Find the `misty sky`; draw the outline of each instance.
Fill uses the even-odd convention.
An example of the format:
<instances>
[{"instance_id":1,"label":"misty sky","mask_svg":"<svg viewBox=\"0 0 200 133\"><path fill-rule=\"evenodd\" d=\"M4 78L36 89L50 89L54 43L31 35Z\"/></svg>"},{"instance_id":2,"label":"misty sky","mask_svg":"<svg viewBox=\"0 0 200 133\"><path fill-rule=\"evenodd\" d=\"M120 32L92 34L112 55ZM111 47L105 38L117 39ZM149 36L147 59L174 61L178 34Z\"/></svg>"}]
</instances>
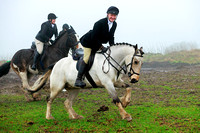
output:
<instances>
[{"instance_id":1,"label":"misty sky","mask_svg":"<svg viewBox=\"0 0 200 133\"><path fill-rule=\"evenodd\" d=\"M61 26L65 23L72 25L80 37L91 29L96 21L106 16L106 12L109 6L116 6L119 8L120 12L116 21L118 25L115 34L115 42L127 42L133 44L137 44L144 47L144 51L160 52L158 50L178 42L192 42L197 43L200 48L200 0L97 0L26 0L0 0L0 17L1 18L0 25L0 57L12 57L17 50L30 48L31 44L39 30L43 22L47 21L47 15L52 12L58 16L56 23L59 31L63 30Z\"/></svg>"}]
</instances>

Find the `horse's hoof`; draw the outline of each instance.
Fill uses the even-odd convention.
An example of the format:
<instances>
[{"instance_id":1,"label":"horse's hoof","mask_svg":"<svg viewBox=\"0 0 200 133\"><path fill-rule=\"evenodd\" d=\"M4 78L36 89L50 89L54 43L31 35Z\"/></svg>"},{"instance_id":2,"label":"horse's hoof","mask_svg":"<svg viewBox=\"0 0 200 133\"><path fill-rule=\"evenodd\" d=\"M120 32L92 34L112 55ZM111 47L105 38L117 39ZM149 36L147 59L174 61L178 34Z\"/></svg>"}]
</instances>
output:
<instances>
[{"instance_id":1,"label":"horse's hoof","mask_svg":"<svg viewBox=\"0 0 200 133\"><path fill-rule=\"evenodd\" d=\"M35 100L33 98L29 96L25 96L25 98L27 102L31 102Z\"/></svg>"},{"instance_id":2,"label":"horse's hoof","mask_svg":"<svg viewBox=\"0 0 200 133\"><path fill-rule=\"evenodd\" d=\"M131 119L133 118L129 117L125 119L129 122L133 120Z\"/></svg>"},{"instance_id":3,"label":"horse's hoof","mask_svg":"<svg viewBox=\"0 0 200 133\"><path fill-rule=\"evenodd\" d=\"M84 117L80 115L79 114L78 119L83 119Z\"/></svg>"},{"instance_id":4,"label":"horse's hoof","mask_svg":"<svg viewBox=\"0 0 200 133\"><path fill-rule=\"evenodd\" d=\"M73 120L79 119L83 119L84 117L80 115L78 115L74 117L70 117L70 119L75 119Z\"/></svg>"},{"instance_id":5,"label":"horse's hoof","mask_svg":"<svg viewBox=\"0 0 200 133\"><path fill-rule=\"evenodd\" d=\"M130 87L130 85L126 83L125 82L123 87L127 87L125 88Z\"/></svg>"},{"instance_id":6,"label":"horse's hoof","mask_svg":"<svg viewBox=\"0 0 200 133\"><path fill-rule=\"evenodd\" d=\"M35 100L31 99L26 99L27 102L33 102Z\"/></svg>"},{"instance_id":7,"label":"horse's hoof","mask_svg":"<svg viewBox=\"0 0 200 133\"><path fill-rule=\"evenodd\" d=\"M55 119L53 116L49 116L45 118L48 120Z\"/></svg>"},{"instance_id":8,"label":"horse's hoof","mask_svg":"<svg viewBox=\"0 0 200 133\"><path fill-rule=\"evenodd\" d=\"M127 120L128 122L132 121L132 118L128 113L123 119Z\"/></svg>"},{"instance_id":9,"label":"horse's hoof","mask_svg":"<svg viewBox=\"0 0 200 133\"><path fill-rule=\"evenodd\" d=\"M36 101L40 101L41 99L41 94L39 93L33 93L32 96L35 102Z\"/></svg>"}]
</instances>

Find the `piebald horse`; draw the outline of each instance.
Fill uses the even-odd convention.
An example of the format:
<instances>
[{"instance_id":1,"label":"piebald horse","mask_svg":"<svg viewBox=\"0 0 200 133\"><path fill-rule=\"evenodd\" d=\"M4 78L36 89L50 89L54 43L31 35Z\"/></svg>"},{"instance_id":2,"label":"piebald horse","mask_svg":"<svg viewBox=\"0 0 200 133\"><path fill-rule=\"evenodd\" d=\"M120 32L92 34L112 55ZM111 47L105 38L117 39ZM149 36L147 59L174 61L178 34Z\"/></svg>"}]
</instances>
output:
<instances>
[{"instance_id":1,"label":"piebald horse","mask_svg":"<svg viewBox=\"0 0 200 133\"><path fill-rule=\"evenodd\" d=\"M70 28L56 39L55 43L51 46L46 46L45 52L43 54L41 58L41 61L37 63L37 67L36 71L32 70L31 66L33 62L34 52L35 49L23 49L16 52L11 61L6 63L1 66L0 67L0 77L7 74L9 72L10 66L16 74L21 78L22 85L22 89L28 102L29 101L35 100L35 96L33 92L31 93L32 97L30 96L30 92L26 90L32 90L40 88L42 88L48 79L50 73L49 71L47 72L49 66L53 65L59 60L64 57L67 57L70 48L80 44L79 38L72 26L70 26ZM35 74L39 75L43 75L33 84L35 85L31 86L30 87L29 82L30 78Z\"/></svg>"},{"instance_id":2,"label":"piebald horse","mask_svg":"<svg viewBox=\"0 0 200 133\"><path fill-rule=\"evenodd\" d=\"M110 52L111 50L110 56L113 60L110 59L108 64L106 65L104 64L105 59L104 54L96 54L93 65L89 72L91 76L97 85L98 87L102 87L106 89L112 98L114 103L119 109L122 119L126 119L128 121L132 121L131 115L127 113L124 109L130 101L131 93L131 89L127 87L126 94L122 98L118 98L114 85L115 82L118 81L118 70L124 69L124 71L127 71L130 78L130 82L133 83L137 82L139 79L140 70L143 63L143 53L142 48L138 49L137 46L129 45L131 44L122 43L120 44L116 44L110 47ZM54 119L51 113L51 105L53 101L60 92L65 88L69 94L64 104L68 112L71 119L76 119L83 118L83 116L77 114L72 107L73 100L76 98L81 88L74 87L74 85L78 71L76 69L76 62L70 57L65 57L57 62L53 68L50 77L50 96L47 100L47 104L46 119ZM87 89L92 87L85 77L84 81L85 81ZM102 69L103 63L104 65L104 70ZM107 73L103 72L108 69Z\"/></svg>"}]
</instances>

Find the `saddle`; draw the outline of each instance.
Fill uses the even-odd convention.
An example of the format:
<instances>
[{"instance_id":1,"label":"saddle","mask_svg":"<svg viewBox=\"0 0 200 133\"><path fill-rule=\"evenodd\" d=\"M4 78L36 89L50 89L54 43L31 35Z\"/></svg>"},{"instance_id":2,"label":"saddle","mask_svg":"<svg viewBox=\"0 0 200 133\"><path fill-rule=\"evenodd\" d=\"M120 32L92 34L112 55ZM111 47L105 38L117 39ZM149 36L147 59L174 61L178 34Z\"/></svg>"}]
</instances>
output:
<instances>
[{"instance_id":1,"label":"saddle","mask_svg":"<svg viewBox=\"0 0 200 133\"><path fill-rule=\"evenodd\" d=\"M87 65L86 68L85 76L90 83L93 87L93 88L97 88L97 85L96 84L89 73L89 71L91 68L94 62L95 54L97 52L92 51ZM83 49L79 48L81 49L76 49L74 53L75 54L72 54L73 59L77 61L76 68L78 70L79 70L81 62L83 61L83 56L84 54Z\"/></svg>"},{"instance_id":2,"label":"saddle","mask_svg":"<svg viewBox=\"0 0 200 133\"><path fill-rule=\"evenodd\" d=\"M35 40L34 42L33 40L31 47L31 49L35 50L36 48ZM46 49L48 47L53 45L55 41L50 45L46 44L44 45L44 49Z\"/></svg>"},{"instance_id":3,"label":"saddle","mask_svg":"<svg viewBox=\"0 0 200 133\"><path fill-rule=\"evenodd\" d=\"M42 52L40 57L39 58L39 63L42 69L45 70L45 69L44 65L42 61L45 57L44 58L45 54L44 54L46 50L49 46L52 46L50 45L45 44L43 48L44 49L43 52ZM33 41L31 47L32 51L33 49L35 53L37 50L36 51L36 46L35 41Z\"/></svg>"}]
</instances>

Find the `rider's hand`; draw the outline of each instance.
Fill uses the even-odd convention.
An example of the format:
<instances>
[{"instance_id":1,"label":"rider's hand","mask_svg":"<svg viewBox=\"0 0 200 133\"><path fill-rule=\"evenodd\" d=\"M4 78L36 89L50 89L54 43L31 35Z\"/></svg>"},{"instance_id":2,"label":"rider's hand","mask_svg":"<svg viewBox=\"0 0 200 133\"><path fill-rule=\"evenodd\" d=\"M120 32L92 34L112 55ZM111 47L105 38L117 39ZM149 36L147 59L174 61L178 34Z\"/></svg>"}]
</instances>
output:
<instances>
[{"instance_id":1,"label":"rider's hand","mask_svg":"<svg viewBox=\"0 0 200 133\"><path fill-rule=\"evenodd\" d=\"M48 44L49 46L53 45L54 41L53 40L49 40Z\"/></svg>"},{"instance_id":2,"label":"rider's hand","mask_svg":"<svg viewBox=\"0 0 200 133\"><path fill-rule=\"evenodd\" d=\"M106 47L102 46L101 49L102 53L106 53L106 52L108 49L108 47Z\"/></svg>"},{"instance_id":3,"label":"rider's hand","mask_svg":"<svg viewBox=\"0 0 200 133\"><path fill-rule=\"evenodd\" d=\"M51 44L53 44L55 42L52 40L50 40Z\"/></svg>"}]
</instances>

